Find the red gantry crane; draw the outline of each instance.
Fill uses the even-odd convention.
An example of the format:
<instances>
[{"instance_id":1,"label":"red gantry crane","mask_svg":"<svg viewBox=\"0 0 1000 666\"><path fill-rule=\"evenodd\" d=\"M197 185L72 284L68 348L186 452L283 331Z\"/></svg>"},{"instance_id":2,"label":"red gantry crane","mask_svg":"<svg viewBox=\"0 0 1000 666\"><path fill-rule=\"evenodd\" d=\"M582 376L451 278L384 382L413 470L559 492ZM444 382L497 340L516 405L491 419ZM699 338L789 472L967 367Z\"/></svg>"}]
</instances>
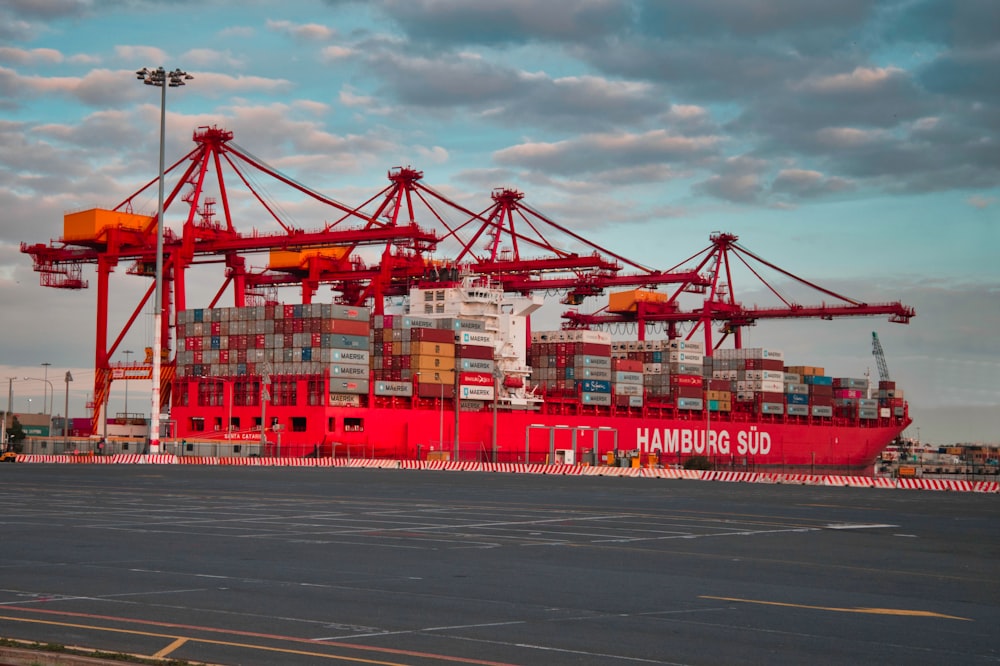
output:
<instances>
[{"instance_id":1,"label":"red gantry crane","mask_svg":"<svg viewBox=\"0 0 1000 666\"><path fill-rule=\"evenodd\" d=\"M654 288L673 284L671 295L636 303L629 309L586 315L571 310L564 315L570 327L586 327L618 322L638 322L640 339L647 324L665 321L670 337L678 337L676 325L685 321L704 326L706 342L711 349L711 321L720 320L741 346L740 328L763 318L851 316L889 314L892 320L906 323L914 312L898 303L871 305L847 298L791 275L737 245L734 234L713 234L711 247L667 271L652 269L602 248L526 205L521 192L511 188L494 189L490 206L477 213L422 184L423 172L402 166L388 172L389 184L359 206L349 206L298 183L234 144L232 132L215 127L199 127L194 133L195 148L164 170L164 178L174 178L163 209L175 216L179 232L165 225L163 311L164 369L161 380L161 406L167 406L176 363L170 352L171 331L180 311L187 309L187 273L194 267L211 263L224 268L221 282L206 307L216 307L229 289L234 307L275 300L278 287L297 286L302 303L310 303L321 285L329 285L340 304L372 306L375 313L382 313L383 297L405 295L413 284L457 282L463 272L487 275L512 293L559 292L566 304L577 305L614 287ZM109 332L110 275L121 262L130 263L126 273L154 279L157 217L133 213L136 201L159 182L155 178L111 210L95 209L66 215L63 237L48 244L22 245L21 250L31 256L43 287L87 289L81 268L86 264L96 265L97 278L94 425L99 423L114 379L124 376L121 365L109 362L155 291L151 283L119 332ZM745 308L734 299L730 266L732 258L753 259L838 301L834 304L804 307L783 299L783 308ZM286 187L295 197L318 205L326 221L313 232L295 227L257 181L263 176ZM686 311L677 304L681 293L707 294L702 308ZM251 214L257 225L266 223L273 231L240 230L235 218ZM233 173L245 191L238 207L225 179ZM268 253L264 269L247 267L248 255ZM264 213L241 211L254 201ZM704 254L692 269L679 269ZM133 363L128 378L138 377ZM452 256L435 256L446 249Z\"/></svg>"},{"instance_id":2,"label":"red gantry crane","mask_svg":"<svg viewBox=\"0 0 1000 666\"><path fill-rule=\"evenodd\" d=\"M232 287L233 306L242 307L254 293L247 290L247 254L297 252L304 248L399 244L434 246L437 235L414 224L391 225L367 218L346 205L310 189L275 170L232 143L233 133L216 127L200 127L194 133L195 148L166 169L163 176L177 178L164 203L164 213L181 209L181 230L179 234L165 225L163 309L164 368L161 379L161 407L169 404L169 388L175 372L174 362L169 356L172 324L177 321L177 313L187 308L186 274L197 264L222 264L225 268L225 278L207 307L215 307L228 287ZM81 278L83 264L96 265L97 279L94 427L101 421L114 375L110 361L155 290L152 282L119 332L109 332L110 275L121 262L130 262L126 273L154 279L157 217L133 213L133 203L159 182L157 177L112 209L94 209L65 215L63 236L57 241L32 245L22 243L21 252L31 255L42 286L73 289L87 288L90 284ZM356 224L308 231L293 227L255 183L261 173ZM238 230L225 177L227 170L235 174L279 230L269 233ZM211 181L222 205L222 221L216 221L216 197L205 193ZM304 299L311 295L308 281L302 281ZM133 368L129 376L137 377Z\"/></svg>"},{"instance_id":3,"label":"red gantry crane","mask_svg":"<svg viewBox=\"0 0 1000 666\"><path fill-rule=\"evenodd\" d=\"M702 328L706 350L713 349L731 334L735 337L735 347L742 347L742 328L754 325L758 320L786 318L816 318L828 320L843 317L888 315L890 322L906 324L915 314L914 309L899 302L869 304L837 293L795 275L762 258L738 244L736 235L727 233L713 233L709 247L685 260L682 264L697 261L694 273L708 275L708 288L704 289L702 283L683 283L666 299L634 300L628 309L613 311L610 307L593 314L584 314L577 311L567 311L563 316L569 328L583 328L620 323L636 323L641 340L648 324L664 323L670 338L679 337L677 325L685 323L693 325L685 338L691 338ZM783 305L775 307L745 306L736 299L732 273L736 261L746 267ZM794 283L833 300L815 305L802 305L786 297L770 282L763 277L761 267L772 269ZM707 294L700 308L683 309L678 300L683 292ZM712 324L717 321L722 323L722 339L713 344Z\"/></svg>"}]
</instances>

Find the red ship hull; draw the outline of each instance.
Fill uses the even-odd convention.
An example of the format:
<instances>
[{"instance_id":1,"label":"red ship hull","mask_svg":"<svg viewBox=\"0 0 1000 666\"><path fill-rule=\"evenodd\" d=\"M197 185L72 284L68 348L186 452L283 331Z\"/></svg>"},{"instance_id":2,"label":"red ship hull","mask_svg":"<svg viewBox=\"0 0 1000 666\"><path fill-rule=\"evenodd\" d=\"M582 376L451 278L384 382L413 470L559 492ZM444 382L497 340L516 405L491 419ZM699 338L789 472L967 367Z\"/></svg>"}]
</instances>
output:
<instances>
[{"instance_id":1,"label":"red ship hull","mask_svg":"<svg viewBox=\"0 0 1000 666\"><path fill-rule=\"evenodd\" d=\"M676 410L664 410L658 415L594 413L559 414L525 410L498 410L494 437L494 416L487 403L482 411L460 411L457 426L454 410L412 406L401 399L398 404L372 407L311 407L305 420L306 430L269 433L265 450L251 448L260 441L259 431L232 433L193 431L184 427L193 413L206 420L227 409L174 407L178 438L194 441L220 441L241 447L240 453L254 452L262 455L413 459L441 458L474 461L540 463L557 461L572 450L572 461L606 465L609 455L632 455L664 465L685 465L690 458L703 457L716 469L872 475L879 453L909 425L909 416L863 420L857 419L759 416L744 413L714 414L706 421L699 411L688 416ZM302 408L268 406L268 413L286 423L302 413ZM243 409L243 417L248 418L250 410Z\"/></svg>"}]
</instances>

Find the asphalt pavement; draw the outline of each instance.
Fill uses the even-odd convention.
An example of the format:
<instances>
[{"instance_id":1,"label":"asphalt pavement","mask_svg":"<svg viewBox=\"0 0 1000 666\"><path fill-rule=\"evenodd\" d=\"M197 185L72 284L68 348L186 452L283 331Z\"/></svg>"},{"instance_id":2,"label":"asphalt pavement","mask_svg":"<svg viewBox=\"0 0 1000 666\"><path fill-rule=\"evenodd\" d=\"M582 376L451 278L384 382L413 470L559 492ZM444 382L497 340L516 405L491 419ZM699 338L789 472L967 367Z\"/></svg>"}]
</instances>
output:
<instances>
[{"instance_id":1,"label":"asphalt pavement","mask_svg":"<svg viewBox=\"0 0 1000 666\"><path fill-rule=\"evenodd\" d=\"M752 485L681 480L337 468L270 468L19 464L0 467L0 637L215 664L731 664L995 664L1000 663L1000 499L996 495L831 487Z\"/></svg>"}]
</instances>

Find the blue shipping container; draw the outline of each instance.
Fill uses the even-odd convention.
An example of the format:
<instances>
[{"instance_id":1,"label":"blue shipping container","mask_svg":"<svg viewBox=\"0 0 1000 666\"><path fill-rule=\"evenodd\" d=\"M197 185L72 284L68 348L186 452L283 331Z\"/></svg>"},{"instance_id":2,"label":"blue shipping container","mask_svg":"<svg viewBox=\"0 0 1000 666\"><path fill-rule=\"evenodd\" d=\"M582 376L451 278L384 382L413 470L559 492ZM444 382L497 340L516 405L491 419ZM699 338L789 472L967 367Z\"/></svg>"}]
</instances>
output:
<instances>
[{"instance_id":1,"label":"blue shipping container","mask_svg":"<svg viewBox=\"0 0 1000 666\"><path fill-rule=\"evenodd\" d=\"M611 393L611 381L586 379L579 382L582 392L589 393Z\"/></svg>"}]
</instances>

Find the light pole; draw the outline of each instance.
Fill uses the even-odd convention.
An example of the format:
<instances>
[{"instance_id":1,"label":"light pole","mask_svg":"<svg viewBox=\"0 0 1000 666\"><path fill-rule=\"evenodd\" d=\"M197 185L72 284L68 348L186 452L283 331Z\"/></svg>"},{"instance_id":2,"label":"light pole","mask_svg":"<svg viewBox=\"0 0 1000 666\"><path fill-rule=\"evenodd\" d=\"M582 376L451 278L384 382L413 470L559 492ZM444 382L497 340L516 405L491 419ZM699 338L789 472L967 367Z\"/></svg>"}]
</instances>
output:
<instances>
[{"instance_id":1,"label":"light pole","mask_svg":"<svg viewBox=\"0 0 1000 666\"><path fill-rule=\"evenodd\" d=\"M2 423L0 426L0 446L3 450L7 450L7 422L11 417L13 398L13 391L12 386L14 378L9 376L8 400L7 407Z\"/></svg>"},{"instance_id":2,"label":"light pole","mask_svg":"<svg viewBox=\"0 0 1000 666\"><path fill-rule=\"evenodd\" d=\"M54 394L50 397L50 401L44 408L45 413L50 413L54 402ZM52 364L48 362L44 362L40 364L44 367L44 377L47 382L47 369Z\"/></svg>"},{"instance_id":3,"label":"light pole","mask_svg":"<svg viewBox=\"0 0 1000 666\"><path fill-rule=\"evenodd\" d=\"M46 379L30 377L25 377L22 379L26 380L43 381L48 385L48 392L51 393L53 398L51 403L47 402L44 396L48 394L43 386L43 405L54 403L54 389L51 381ZM51 414L47 412L42 412L47 414L49 419L49 426L51 429ZM30 397L29 399L29 407L30 405Z\"/></svg>"},{"instance_id":4,"label":"light pole","mask_svg":"<svg viewBox=\"0 0 1000 666\"><path fill-rule=\"evenodd\" d=\"M161 97L159 157L158 209L156 223L156 264L154 300L154 339L153 343L150 439L149 453L154 455L159 454L161 356L162 352L162 307L164 223L163 219L164 193L165 110L166 88L184 86L186 81L194 77L178 69L167 73L162 66L154 70L144 68L136 72L137 79L142 80L145 85L161 87Z\"/></svg>"},{"instance_id":5,"label":"light pole","mask_svg":"<svg viewBox=\"0 0 1000 666\"><path fill-rule=\"evenodd\" d=\"M124 411L126 420L128 420L128 403L127 405L128 397L129 363L130 355L134 353L132 350L123 350L123 354L126 356L125 382Z\"/></svg>"},{"instance_id":6,"label":"light pole","mask_svg":"<svg viewBox=\"0 0 1000 666\"><path fill-rule=\"evenodd\" d=\"M74 380L70 371L66 371L65 376L65 402L64 407L65 415L63 427L63 432L64 446L68 433L68 423L69 419L68 410L68 399L69 383Z\"/></svg>"}]
</instances>

